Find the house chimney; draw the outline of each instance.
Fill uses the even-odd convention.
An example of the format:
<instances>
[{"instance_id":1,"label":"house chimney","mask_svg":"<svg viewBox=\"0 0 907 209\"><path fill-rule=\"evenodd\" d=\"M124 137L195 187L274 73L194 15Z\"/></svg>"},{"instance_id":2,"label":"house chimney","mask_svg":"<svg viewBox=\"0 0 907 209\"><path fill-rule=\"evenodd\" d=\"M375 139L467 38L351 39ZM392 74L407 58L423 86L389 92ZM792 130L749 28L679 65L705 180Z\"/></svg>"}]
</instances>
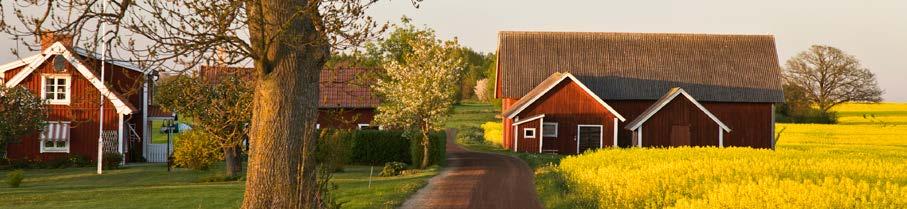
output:
<instances>
[{"instance_id":1,"label":"house chimney","mask_svg":"<svg viewBox=\"0 0 907 209\"><path fill-rule=\"evenodd\" d=\"M69 34L49 32L43 32L40 39L41 43L41 49L42 51L53 45L53 44L57 42L61 42L65 47L70 48L73 46L73 40L74 36Z\"/></svg>"}]
</instances>

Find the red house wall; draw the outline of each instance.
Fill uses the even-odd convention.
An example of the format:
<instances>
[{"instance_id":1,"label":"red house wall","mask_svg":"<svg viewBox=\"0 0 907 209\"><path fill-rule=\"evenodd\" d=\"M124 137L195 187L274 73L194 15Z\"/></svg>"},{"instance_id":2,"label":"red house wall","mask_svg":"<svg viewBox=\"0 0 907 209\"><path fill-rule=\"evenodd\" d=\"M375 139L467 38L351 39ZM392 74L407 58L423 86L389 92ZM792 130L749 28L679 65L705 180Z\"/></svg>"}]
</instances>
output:
<instances>
[{"instance_id":1,"label":"red house wall","mask_svg":"<svg viewBox=\"0 0 907 209\"><path fill-rule=\"evenodd\" d=\"M718 128L720 128L716 123L694 104L681 95L675 98L659 111L643 123L643 146L648 147L694 146L719 146ZM684 125L689 127L689 136L690 144L680 144L672 143L671 138L671 133L673 125Z\"/></svg>"},{"instance_id":2,"label":"red house wall","mask_svg":"<svg viewBox=\"0 0 907 209\"><path fill-rule=\"evenodd\" d=\"M724 138L725 146L735 146L759 148L772 148L773 129L772 108L772 103L745 103L723 102L699 102L732 130L730 133L725 133ZM628 120L633 120L655 102L654 100L610 100L604 100L614 108ZM619 128L619 144L622 148L631 146L632 132L625 129L622 124ZM644 146L646 143L647 135L649 131L655 131L657 128L649 128L647 124L644 128ZM717 130L702 131L706 134L711 134L717 137ZM670 135L670 126L666 129L657 129L666 134ZM653 133L656 135L665 135L661 133ZM678 100L686 100L679 97ZM693 137L691 132L691 142Z\"/></svg>"},{"instance_id":3,"label":"red house wall","mask_svg":"<svg viewBox=\"0 0 907 209\"><path fill-rule=\"evenodd\" d=\"M539 141L541 136L539 135L541 126L540 125L540 119L535 119L535 120L516 125L517 129L515 133L517 134L516 138L517 142L516 141L517 151L522 152L539 153ZM533 128L536 130L536 138L529 138L525 137L524 132L525 129L530 129Z\"/></svg>"},{"instance_id":4,"label":"red house wall","mask_svg":"<svg viewBox=\"0 0 907 209\"><path fill-rule=\"evenodd\" d=\"M521 118L526 118L538 115L545 114L544 122L554 122L558 123L558 133L557 137L545 137L543 141L545 149L556 149L559 154L573 154L577 153L577 141L576 141L578 125L602 125L603 147L609 147L613 145L614 115L599 103L581 87L574 82L568 79L557 85L544 95L530 105L518 115Z\"/></svg>"},{"instance_id":5,"label":"red house wall","mask_svg":"<svg viewBox=\"0 0 907 209\"><path fill-rule=\"evenodd\" d=\"M321 128L346 129L354 129L358 128L358 124L373 124L373 120L375 115L375 108L357 108L351 109L329 108L320 108L318 111L319 115L317 120Z\"/></svg>"},{"instance_id":6,"label":"red house wall","mask_svg":"<svg viewBox=\"0 0 907 209\"><path fill-rule=\"evenodd\" d=\"M71 76L70 99L70 105L47 105L49 121L71 121L70 136L70 153L40 153L40 141L37 133L21 138L19 143L10 144L7 149L8 157L12 159L20 159L25 158L47 160L65 156L69 154L75 154L87 157L91 159L96 159L97 153L98 127L98 101L100 94L97 89L80 73L71 65L67 63L64 72L57 73L53 69L53 57L51 57L18 85L27 88L37 95L41 92L42 85L41 80L43 74L67 74ZM141 73L114 66L108 64L104 82L112 85L112 89L119 92L138 108L141 104L141 88L130 90L134 86L142 87L142 79ZM112 103L105 99L104 120L104 130L117 130L118 116ZM136 130L141 137L141 109L129 116L125 116L124 120L136 124ZM18 69L6 72L5 77L9 80L25 66ZM98 65L93 65L91 60L81 59L90 70ZM139 147L132 146L130 150L136 152L141 155L141 141L137 142ZM133 160L127 158L127 162Z\"/></svg>"}]
</instances>

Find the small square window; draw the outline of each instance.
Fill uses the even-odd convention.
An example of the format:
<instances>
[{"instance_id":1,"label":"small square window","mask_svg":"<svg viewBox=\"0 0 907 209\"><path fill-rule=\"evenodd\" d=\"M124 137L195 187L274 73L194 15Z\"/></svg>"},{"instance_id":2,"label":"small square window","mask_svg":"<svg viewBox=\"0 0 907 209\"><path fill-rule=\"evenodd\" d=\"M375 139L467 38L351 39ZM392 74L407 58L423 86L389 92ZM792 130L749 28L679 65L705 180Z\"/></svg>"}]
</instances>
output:
<instances>
[{"instance_id":1,"label":"small square window","mask_svg":"<svg viewBox=\"0 0 907 209\"><path fill-rule=\"evenodd\" d=\"M547 122L543 124L543 128L542 129L544 138L545 137L557 137L558 135L558 123L553 123Z\"/></svg>"},{"instance_id":2,"label":"small square window","mask_svg":"<svg viewBox=\"0 0 907 209\"><path fill-rule=\"evenodd\" d=\"M536 129L534 128L525 128L524 130L523 128L524 134L524 138L536 138Z\"/></svg>"}]
</instances>

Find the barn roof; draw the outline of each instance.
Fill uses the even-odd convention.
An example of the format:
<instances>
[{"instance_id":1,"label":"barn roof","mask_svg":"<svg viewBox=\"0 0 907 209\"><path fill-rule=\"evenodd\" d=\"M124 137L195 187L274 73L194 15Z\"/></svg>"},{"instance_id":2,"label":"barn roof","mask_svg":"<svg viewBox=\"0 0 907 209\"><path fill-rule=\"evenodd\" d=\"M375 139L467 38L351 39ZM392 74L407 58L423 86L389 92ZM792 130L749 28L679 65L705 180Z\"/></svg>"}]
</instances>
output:
<instances>
[{"instance_id":1,"label":"barn roof","mask_svg":"<svg viewBox=\"0 0 907 209\"><path fill-rule=\"evenodd\" d=\"M377 107L379 103L379 99L371 90L367 74L376 69L364 68L338 68L334 69L323 69L320 74L321 78L319 84L320 89L319 100L319 108L373 108ZM254 69L239 67L221 67L201 66L199 73L203 78L210 79L217 79L222 75L230 73L242 74L243 79L255 79L251 76Z\"/></svg>"},{"instance_id":2,"label":"barn roof","mask_svg":"<svg viewBox=\"0 0 907 209\"><path fill-rule=\"evenodd\" d=\"M498 53L500 89L495 89L499 95L508 98L521 98L551 74L560 71L571 72L604 100L654 100L673 87L683 87L702 101L743 102L782 102L780 70L773 35L724 35L645 33L563 32L526 32L506 31L499 33Z\"/></svg>"}]
</instances>

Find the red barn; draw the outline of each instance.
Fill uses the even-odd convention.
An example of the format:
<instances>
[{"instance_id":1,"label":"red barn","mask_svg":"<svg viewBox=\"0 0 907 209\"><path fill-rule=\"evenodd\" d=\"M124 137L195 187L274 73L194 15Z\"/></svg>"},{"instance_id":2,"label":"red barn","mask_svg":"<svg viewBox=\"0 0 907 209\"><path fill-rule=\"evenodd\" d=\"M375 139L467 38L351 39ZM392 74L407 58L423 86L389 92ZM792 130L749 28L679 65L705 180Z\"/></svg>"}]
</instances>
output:
<instances>
[{"instance_id":1,"label":"red barn","mask_svg":"<svg viewBox=\"0 0 907 209\"><path fill-rule=\"evenodd\" d=\"M565 154L578 153L588 149L606 147L737 146L760 148L774 148L774 103L783 102L780 70L773 37L768 35L735 35L570 32L501 32L499 36L498 57L495 96L503 100L504 147L524 152L555 152Z\"/></svg>"},{"instance_id":2,"label":"red barn","mask_svg":"<svg viewBox=\"0 0 907 209\"><path fill-rule=\"evenodd\" d=\"M140 160L143 155L145 137L144 132L148 115L148 86L145 82L149 72L122 61L112 60L103 63L105 76L102 82L100 74L101 63L94 53L71 45L72 36L45 35L42 39L42 49L40 53L0 66L0 82L7 87L23 86L46 100L49 119L43 132L27 136L7 146L7 157L11 159L25 159L46 160L63 157L73 154L95 159L98 152L98 138L103 135L105 152L116 152L124 154L127 162ZM100 97L104 97L104 106L103 113L99 108ZM99 123L102 119L104 125L99 131Z\"/></svg>"}]
</instances>

